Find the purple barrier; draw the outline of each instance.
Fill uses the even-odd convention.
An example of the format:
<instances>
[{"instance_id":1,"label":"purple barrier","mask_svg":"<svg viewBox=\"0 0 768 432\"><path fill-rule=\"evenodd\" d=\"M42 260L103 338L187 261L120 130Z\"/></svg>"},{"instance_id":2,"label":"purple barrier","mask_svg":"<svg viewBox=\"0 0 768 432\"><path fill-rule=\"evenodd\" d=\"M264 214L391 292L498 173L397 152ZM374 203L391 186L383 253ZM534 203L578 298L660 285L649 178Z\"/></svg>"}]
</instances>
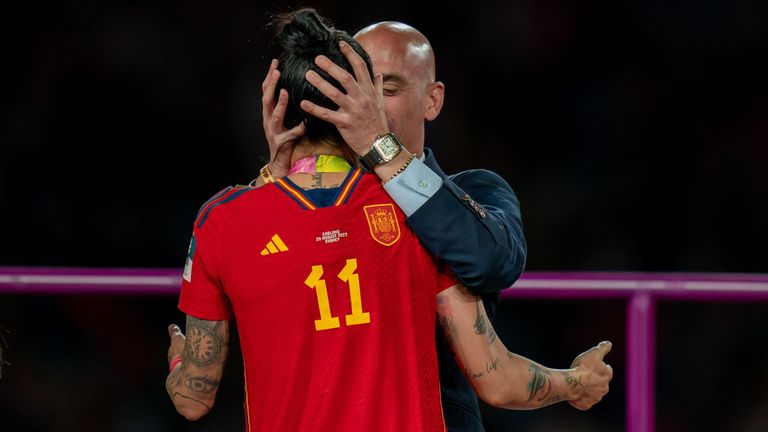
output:
<instances>
[{"instance_id":1,"label":"purple barrier","mask_svg":"<svg viewBox=\"0 0 768 432\"><path fill-rule=\"evenodd\" d=\"M528 271L512 286L502 293L502 298L570 299L627 298L627 432L653 432L655 427L655 306L657 300L672 299L691 301L768 301L768 274L647 273L571 272L540 272ZM0 267L0 294L37 294L60 295L87 294L160 295L178 295L182 269L108 269Z\"/></svg>"}]
</instances>

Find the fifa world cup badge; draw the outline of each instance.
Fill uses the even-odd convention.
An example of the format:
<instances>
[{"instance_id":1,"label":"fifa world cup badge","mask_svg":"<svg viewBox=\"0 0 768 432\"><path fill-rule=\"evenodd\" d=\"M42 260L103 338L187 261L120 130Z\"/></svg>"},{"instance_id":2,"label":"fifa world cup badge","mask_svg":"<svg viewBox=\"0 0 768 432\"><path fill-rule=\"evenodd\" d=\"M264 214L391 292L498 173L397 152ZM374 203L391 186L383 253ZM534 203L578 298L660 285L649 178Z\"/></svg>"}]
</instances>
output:
<instances>
[{"instance_id":1,"label":"fifa world cup badge","mask_svg":"<svg viewBox=\"0 0 768 432\"><path fill-rule=\"evenodd\" d=\"M365 212L371 235L375 241L385 246L391 246L399 240L401 233L393 204L381 204L364 206L364 212Z\"/></svg>"}]
</instances>

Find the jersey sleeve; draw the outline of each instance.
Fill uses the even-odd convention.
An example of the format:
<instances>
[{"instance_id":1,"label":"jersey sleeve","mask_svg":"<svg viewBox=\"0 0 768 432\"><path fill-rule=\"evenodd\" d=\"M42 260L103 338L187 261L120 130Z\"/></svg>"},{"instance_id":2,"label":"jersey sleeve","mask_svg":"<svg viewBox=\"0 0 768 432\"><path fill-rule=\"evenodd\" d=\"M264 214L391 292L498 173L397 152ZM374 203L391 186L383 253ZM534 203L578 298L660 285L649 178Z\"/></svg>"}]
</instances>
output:
<instances>
[{"instance_id":1,"label":"jersey sleeve","mask_svg":"<svg viewBox=\"0 0 768 432\"><path fill-rule=\"evenodd\" d=\"M213 229L201 230L195 229L191 240L184 270L178 308L188 315L207 320L228 320L233 316L230 302L223 289L216 265L216 233ZM209 222L205 228L211 227Z\"/></svg>"}]
</instances>

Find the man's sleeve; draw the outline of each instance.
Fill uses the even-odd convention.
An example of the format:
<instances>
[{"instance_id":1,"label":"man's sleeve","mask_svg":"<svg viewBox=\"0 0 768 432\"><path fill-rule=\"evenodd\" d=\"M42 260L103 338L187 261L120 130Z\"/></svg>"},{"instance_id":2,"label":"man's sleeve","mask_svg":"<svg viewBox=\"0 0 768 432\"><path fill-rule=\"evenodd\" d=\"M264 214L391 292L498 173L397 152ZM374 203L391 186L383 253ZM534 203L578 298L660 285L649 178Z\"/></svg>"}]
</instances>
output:
<instances>
[{"instance_id":1,"label":"man's sleeve","mask_svg":"<svg viewBox=\"0 0 768 432\"><path fill-rule=\"evenodd\" d=\"M463 284L477 294L493 294L512 285L523 271L526 259L527 248L522 228L520 205L515 193L504 179L489 170L470 170L451 177L445 176L429 154L425 162L442 178L442 184L421 206L408 217L407 221L427 249L438 258L446 262Z\"/></svg>"},{"instance_id":2,"label":"man's sleeve","mask_svg":"<svg viewBox=\"0 0 768 432\"><path fill-rule=\"evenodd\" d=\"M179 304L179 309L191 316L202 319L214 321L227 320L232 317L231 305L222 288L217 269L215 253L217 254L215 233L208 230L195 230L190 243L183 275Z\"/></svg>"}]
</instances>

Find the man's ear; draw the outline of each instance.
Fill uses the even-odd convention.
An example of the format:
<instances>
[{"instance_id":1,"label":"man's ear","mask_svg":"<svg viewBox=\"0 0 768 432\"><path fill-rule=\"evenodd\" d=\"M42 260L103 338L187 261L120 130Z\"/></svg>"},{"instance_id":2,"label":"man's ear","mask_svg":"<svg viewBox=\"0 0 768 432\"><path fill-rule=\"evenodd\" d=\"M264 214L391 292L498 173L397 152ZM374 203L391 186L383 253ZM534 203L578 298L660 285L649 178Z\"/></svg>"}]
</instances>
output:
<instances>
[{"instance_id":1,"label":"man's ear","mask_svg":"<svg viewBox=\"0 0 768 432\"><path fill-rule=\"evenodd\" d=\"M428 122L434 120L439 114L442 108L444 100L445 88L444 84L440 80L429 85L427 89L427 97L425 113L425 118Z\"/></svg>"}]
</instances>

